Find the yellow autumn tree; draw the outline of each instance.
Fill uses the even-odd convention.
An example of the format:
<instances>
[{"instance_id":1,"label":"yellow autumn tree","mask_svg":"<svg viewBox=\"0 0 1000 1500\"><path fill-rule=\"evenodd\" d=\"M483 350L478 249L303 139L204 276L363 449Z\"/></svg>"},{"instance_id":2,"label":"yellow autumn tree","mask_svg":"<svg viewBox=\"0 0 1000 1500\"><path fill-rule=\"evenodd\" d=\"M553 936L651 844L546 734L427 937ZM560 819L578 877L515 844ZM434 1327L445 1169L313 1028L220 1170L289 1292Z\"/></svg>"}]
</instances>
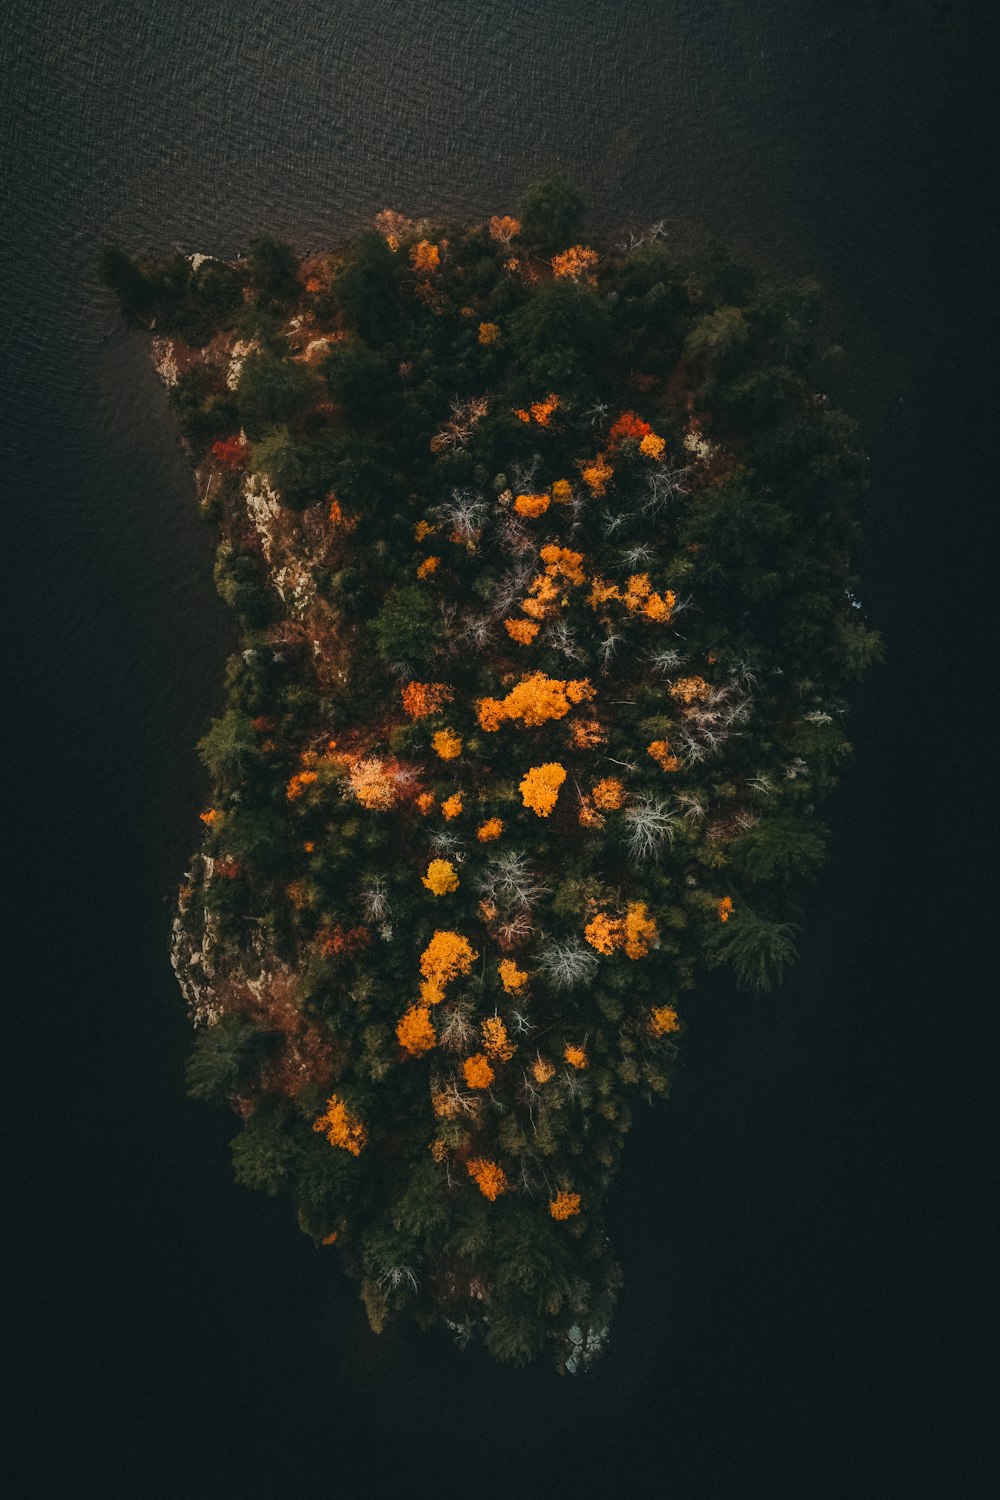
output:
<instances>
[{"instance_id":1,"label":"yellow autumn tree","mask_svg":"<svg viewBox=\"0 0 1000 1500\"><path fill-rule=\"evenodd\" d=\"M459 976L469 975L473 963L478 955L466 938L460 934L449 930L436 930L423 952L420 961L420 971L422 976L421 997L427 1004L439 1004L444 998L444 986Z\"/></svg>"},{"instance_id":2,"label":"yellow autumn tree","mask_svg":"<svg viewBox=\"0 0 1000 1500\"><path fill-rule=\"evenodd\" d=\"M555 1073L555 1066L548 1060L538 1056L532 1065L531 1072L536 1083L543 1084L551 1080Z\"/></svg>"},{"instance_id":3,"label":"yellow autumn tree","mask_svg":"<svg viewBox=\"0 0 1000 1500\"><path fill-rule=\"evenodd\" d=\"M560 787L566 779L566 770L558 763L547 763L530 769L519 784L523 805L536 813L540 817L549 817L556 804Z\"/></svg>"},{"instance_id":4,"label":"yellow autumn tree","mask_svg":"<svg viewBox=\"0 0 1000 1500\"><path fill-rule=\"evenodd\" d=\"M554 1220L562 1221L580 1213L581 1194L560 1190L554 1199L549 1202L549 1213Z\"/></svg>"},{"instance_id":5,"label":"yellow autumn tree","mask_svg":"<svg viewBox=\"0 0 1000 1500\"><path fill-rule=\"evenodd\" d=\"M591 463L582 462L581 466L582 479L596 496L603 496L613 475L613 467L609 464L604 456L599 454Z\"/></svg>"},{"instance_id":6,"label":"yellow autumn tree","mask_svg":"<svg viewBox=\"0 0 1000 1500\"><path fill-rule=\"evenodd\" d=\"M502 1063L509 1061L514 1055L516 1048L509 1038L504 1021L498 1016L486 1017L481 1023L484 1051L489 1058Z\"/></svg>"},{"instance_id":7,"label":"yellow autumn tree","mask_svg":"<svg viewBox=\"0 0 1000 1500\"><path fill-rule=\"evenodd\" d=\"M620 919L614 918L605 913L597 913L585 926L584 933L586 941L597 951L605 956L611 956L621 944L622 926Z\"/></svg>"},{"instance_id":8,"label":"yellow autumn tree","mask_svg":"<svg viewBox=\"0 0 1000 1500\"><path fill-rule=\"evenodd\" d=\"M439 712L443 705L451 701L453 697L453 690L443 683L423 683L411 680L401 691L403 706L407 715L413 718L421 718Z\"/></svg>"},{"instance_id":9,"label":"yellow autumn tree","mask_svg":"<svg viewBox=\"0 0 1000 1500\"><path fill-rule=\"evenodd\" d=\"M330 1144L347 1151L357 1158L367 1143L367 1129L359 1118L352 1115L338 1095L332 1094L328 1100L325 1110L313 1123L312 1129L325 1135Z\"/></svg>"},{"instance_id":10,"label":"yellow autumn tree","mask_svg":"<svg viewBox=\"0 0 1000 1500\"><path fill-rule=\"evenodd\" d=\"M625 789L623 784L618 778L608 777L598 781L592 788L592 795L595 806L604 811L617 810L621 808L625 799Z\"/></svg>"},{"instance_id":11,"label":"yellow autumn tree","mask_svg":"<svg viewBox=\"0 0 1000 1500\"><path fill-rule=\"evenodd\" d=\"M427 274L432 273L439 268L441 259L439 246L424 239L411 247L409 258L415 270Z\"/></svg>"},{"instance_id":12,"label":"yellow autumn tree","mask_svg":"<svg viewBox=\"0 0 1000 1500\"><path fill-rule=\"evenodd\" d=\"M491 1160L482 1158L473 1158L466 1163L466 1169L477 1185L483 1196L492 1201L508 1192L509 1187L505 1172L499 1165Z\"/></svg>"},{"instance_id":13,"label":"yellow autumn tree","mask_svg":"<svg viewBox=\"0 0 1000 1500\"><path fill-rule=\"evenodd\" d=\"M468 1086L474 1089L486 1089L491 1085L495 1077L494 1071L484 1053L476 1053L465 1059L462 1065L463 1075Z\"/></svg>"},{"instance_id":14,"label":"yellow autumn tree","mask_svg":"<svg viewBox=\"0 0 1000 1500\"><path fill-rule=\"evenodd\" d=\"M437 756L444 760L456 759L462 752L462 741L459 735L452 729L444 729L436 732L432 738L432 746Z\"/></svg>"},{"instance_id":15,"label":"yellow autumn tree","mask_svg":"<svg viewBox=\"0 0 1000 1500\"><path fill-rule=\"evenodd\" d=\"M574 705L594 697L595 693L588 679L576 680L550 679L541 671L524 678L501 700L486 698L479 700L476 705L477 716L481 727L489 732L498 728L505 720L518 719L527 726L532 727L563 718Z\"/></svg>"},{"instance_id":16,"label":"yellow autumn tree","mask_svg":"<svg viewBox=\"0 0 1000 1500\"><path fill-rule=\"evenodd\" d=\"M554 256L551 263L554 275L559 278L566 277L577 279L584 277L591 278L598 263L598 255L593 249L577 244Z\"/></svg>"},{"instance_id":17,"label":"yellow autumn tree","mask_svg":"<svg viewBox=\"0 0 1000 1500\"><path fill-rule=\"evenodd\" d=\"M651 916L645 903L635 902L628 905L623 925L623 945L626 956L632 961L646 956L659 939L657 924Z\"/></svg>"},{"instance_id":18,"label":"yellow autumn tree","mask_svg":"<svg viewBox=\"0 0 1000 1500\"><path fill-rule=\"evenodd\" d=\"M536 518L548 510L550 503L550 496L546 493L518 495L514 502L514 509L521 515L527 518Z\"/></svg>"},{"instance_id":19,"label":"yellow autumn tree","mask_svg":"<svg viewBox=\"0 0 1000 1500\"><path fill-rule=\"evenodd\" d=\"M669 690L671 697L687 706L697 702L702 702L707 699L711 691L709 684L700 676L695 675L679 679L670 686Z\"/></svg>"},{"instance_id":20,"label":"yellow autumn tree","mask_svg":"<svg viewBox=\"0 0 1000 1500\"><path fill-rule=\"evenodd\" d=\"M540 629L539 624L529 620L511 619L505 619L504 625L510 637L519 644L526 645L532 644Z\"/></svg>"},{"instance_id":21,"label":"yellow autumn tree","mask_svg":"<svg viewBox=\"0 0 1000 1500\"><path fill-rule=\"evenodd\" d=\"M521 232L521 223L516 217L509 215L498 216L494 214L489 221L489 236L505 247L509 246L511 240Z\"/></svg>"},{"instance_id":22,"label":"yellow autumn tree","mask_svg":"<svg viewBox=\"0 0 1000 1500\"><path fill-rule=\"evenodd\" d=\"M648 743L647 752L665 772L675 772L679 770L681 765L680 759L670 751L669 742L663 738Z\"/></svg>"},{"instance_id":23,"label":"yellow autumn tree","mask_svg":"<svg viewBox=\"0 0 1000 1500\"><path fill-rule=\"evenodd\" d=\"M604 912L597 913L585 926L584 935L587 942L597 951L606 956L610 956L617 951L623 951L631 961L646 956L659 937L657 925L644 902L628 903L625 917L613 917Z\"/></svg>"},{"instance_id":24,"label":"yellow autumn tree","mask_svg":"<svg viewBox=\"0 0 1000 1500\"><path fill-rule=\"evenodd\" d=\"M382 761L377 758L365 758L354 762L350 765L349 776L351 788L358 802L368 810L389 810L396 804L396 788Z\"/></svg>"},{"instance_id":25,"label":"yellow autumn tree","mask_svg":"<svg viewBox=\"0 0 1000 1500\"><path fill-rule=\"evenodd\" d=\"M679 1030L680 1024L678 1014L674 1008L668 1005L653 1007L650 1012L649 1029L655 1036L663 1037Z\"/></svg>"},{"instance_id":26,"label":"yellow autumn tree","mask_svg":"<svg viewBox=\"0 0 1000 1500\"><path fill-rule=\"evenodd\" d=\"M582 585L585 581L583 566L583 553L554 544L547 544L540 549L540 557L545 566L546 574L554 578L560 578L572 585Z\"/></svg>"},{"instance_id":27,"label":"yellow autumn tree","mask_svg":"<svg viewBox=\"0 0 1000 1500\"><path fill-rule=\"evenodd\" d=\"M505 991L512 993L517 991L524 987L530 977L527 972L519 968L515 961L511 959L503 959L498 966L498 972Z\"/></svg>"},{"instance_id":28,"label":"yellow autumn tree","mask_svg":"<svg viewBox=\"0 0 1000 1500\"><path fill-rule=\"evenodd\" d=\"M448 860L440 858L430 861L426 875L422 877L422 884L436 896L448 894L456 890L459 885L458 875L452 863Z\"/></svg>"},{"instance_id":29,"label":"yellow autumn tree","mask_svg":"<svg viewBox=\"0 0 1000 1500\"><path fill-rule=\"evenodd\" d=\"M397 1024L396 1034L401 1046L411 1055L419 1056L433 1049L436 1045L437 1038L430 1016L429 1006L415 1005L409 1008Z\"/></svg>"}]
</instances>

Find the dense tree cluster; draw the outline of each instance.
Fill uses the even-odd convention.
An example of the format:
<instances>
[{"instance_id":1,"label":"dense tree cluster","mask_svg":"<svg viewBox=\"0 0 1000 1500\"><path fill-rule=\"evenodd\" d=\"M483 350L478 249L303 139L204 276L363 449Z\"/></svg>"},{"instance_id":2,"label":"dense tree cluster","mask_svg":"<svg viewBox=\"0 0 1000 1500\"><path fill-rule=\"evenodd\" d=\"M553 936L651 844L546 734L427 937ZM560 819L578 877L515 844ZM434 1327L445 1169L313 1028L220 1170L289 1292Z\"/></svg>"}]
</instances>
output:
<instances>
[{"instance_id":1,"label":"dense tree cluster","mask_svg":"<svg viewBox=\"0 0 1000 1500\"><path fill-rule=\"evenodd\" d=\"M851 424L822 393L829 353L818 330L815 288L782 284L714 249L684 254L654 233L624 251L581 241L582 203L568 184L551 180L530 190L520 211L469 229L385 214L341 253L298 262L287 247L262 239L240 264L138 263L108 251L104 270L132 318L173 339L172 396L219 539L217 580L244 637L228 668L225 708L200 745L213 787L201 851L180 896L174 959L197 1025L191 1092L233 1103L243 1122L233 1153L240 1181L293 1197L303 1231L344 1254L376 1329L403 1312L482 1337L498 1358L528 1360L548 1345L563 1365L608 1327L619 1278L601 1216L636 1104L666 1093L698 964L730 963L743 983L764 990L794 955L794 895L823 859L824 831L814 812L846 756L845 693L878 646L854 601L852 508L865 477Z\"/></svg>"}]
</instances>

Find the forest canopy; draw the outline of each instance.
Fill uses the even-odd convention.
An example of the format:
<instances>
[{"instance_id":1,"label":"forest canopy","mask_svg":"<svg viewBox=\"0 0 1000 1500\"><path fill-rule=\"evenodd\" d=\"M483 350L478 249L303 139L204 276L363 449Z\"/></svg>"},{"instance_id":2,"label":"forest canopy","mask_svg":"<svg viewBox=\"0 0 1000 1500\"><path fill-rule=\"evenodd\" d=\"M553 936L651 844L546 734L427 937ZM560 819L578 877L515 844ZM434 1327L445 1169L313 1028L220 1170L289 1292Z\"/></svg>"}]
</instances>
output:
<instances>
[{"instance_id":1,"label":"forest canopy","mask_svg":"<svg viewBox=\"0 0 1000 1500\"><path fill-rule=\"evenodd\" d=\"M701 966L729 965L749 993L767 991L795 958L797 895L822 863L827 832L816 812L850 753L844 722L851 684L880 648L857 607L855 510L867 470L852 424L827 397L830 361L816 289L743 264L719 246L685 251L656 230L614 247L584 233L583 200L570 183L552 178L529 189L519 210L466 227L389 212L338 252L304 257L264 236L234 265L203 256L147 260L107 250L101 268L133 326L148 328L217 541L216 584L241 629L220 712L199 746L210 787L202 842L178 898L173 958L195 1027L190 1093L235 1108L234 1171L242 1184L291 1197L302 1230L355 1275L373 1329L401 1315L447 1323L460 1343L479 1337L497 1358L524 1362L548 1350L561 1369L578 1369L605 1340L621 1275L601 1215L635 1111L667 1093Z\"/></svg>"}]
</instances>

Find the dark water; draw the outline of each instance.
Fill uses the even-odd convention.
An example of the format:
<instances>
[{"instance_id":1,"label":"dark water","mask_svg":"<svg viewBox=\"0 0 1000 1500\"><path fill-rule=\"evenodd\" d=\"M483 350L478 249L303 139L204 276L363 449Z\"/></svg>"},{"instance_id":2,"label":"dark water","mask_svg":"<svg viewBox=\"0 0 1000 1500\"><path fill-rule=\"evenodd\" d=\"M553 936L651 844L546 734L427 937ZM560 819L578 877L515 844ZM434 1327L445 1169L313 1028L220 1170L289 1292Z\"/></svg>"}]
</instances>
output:
<instances>
[{"instance_id":1,"label":"dark water","mask_svg":"<svg viewBox=\"0 0 1000 1500\"><path fill-rule=\"evenodd\" d=\"M991 899L961 860L977 736L953 639L968 631L989 497L975 356L993 281L978 200L991 162L985 98L987 34L971 5L933 0L604 0L279 3L27 0L3 21L3 561L11 692L7 694L6 1094L17 1102L7 1155L19 1194L13 1295L19 1442L7 1493L159 1497L496 1493L762 1496L975 1494L982 1342L972 1293L980 1210L966 1187L976 1135L970 1101L985 1069L967 1039L978 996L972 943ZM831 814L837 833L832 864L807 902L801 965L779 995L754 999L715 982L700 993L674 1102L636 1129L610 1218L628 1278L608 1359L583 1382L499 1370L434 1335L369 1335L352 1289L294 1228L287 1208L233 1187L225 1148L234 1124L183 1099L186 1030L166 957L168 899L197 836L201 786L192 746L216 704L229 637L189 476L141 337L126 334L93 274L101 244L233 253L264 228L307 248L330 243L382 207L475 216L513 207L523 184L552 163L567 167L587 189L596 228L666 218L684 232L701 225L791 269L814 269L829 286L831 326L850 351L842 382L873 457L864 594L891 656L862 692L853 726L859 761Z\"/></svg>"}]
</instances>

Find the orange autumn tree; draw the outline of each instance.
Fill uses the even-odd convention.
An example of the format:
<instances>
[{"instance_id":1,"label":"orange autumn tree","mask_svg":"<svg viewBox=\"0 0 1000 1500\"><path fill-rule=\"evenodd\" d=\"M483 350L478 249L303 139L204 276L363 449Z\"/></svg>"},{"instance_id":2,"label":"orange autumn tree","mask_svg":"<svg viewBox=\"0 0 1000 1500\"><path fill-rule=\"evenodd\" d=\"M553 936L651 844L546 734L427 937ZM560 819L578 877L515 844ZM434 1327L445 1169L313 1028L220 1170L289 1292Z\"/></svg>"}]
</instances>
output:
<instances>
[{"instance_id":1,"label":"orange autumn tree","mask_svg":"<svg viewBox=\"0 0 1000 1500\"><path fill-rule=\"evenodd\" d=\"M420 957L421 996L428 1004L439 1004L444 999L445 987L455 979L470 973L473 963L478 955L464 936L450 930L436 930Z\"/></svg>"},{"instance_id":2,"label":"orange autumn tree","mask_svg":"<svg viewBox=\"0 0 1000 1500\"><path fill-rule=\"evenodd\" d=\"M367 1130L363 1122L351 1113L338 1095L332 1094L328 1100L324 1112L313 1121L312 1131L323 1133L330 1144L346 1151L357 1158L367 1143Z\"/></svg>"},{"instance_id":3,"label":"orange autumn tree","mask_svg":"<svg viewBox=\"0 0 1000 1500\"><path fill-rule=\"evenodd\" d=\"M584 278L591 279L598 263L598 255L592 248L577 244L554 256L552 262L553 274L558 278L566 277L576 279Z\"/></svg>"},{"instance_id":4,"label":"orange autumn tree","mask_svg":"<svg viewBox=\"0 0 1000 1500\"><path fill-rule=\"evenodd\" d=\"M566 779L566 772L564 767L557 763L547 763L533 768L526 773L519 786L524 806L532 810L540 817L548 817L556 805L559 790Z\"/></svg>"},{"instance_id":5,"label":"orange autumn tree","mask_svg":"<svg viewBox=\"0 0 1000 1500\"><path fill-rule=\"evenodd\" d=\"M453 865L449 860L438 858L430 862L426 873L422 878L422 884L436 896L448 894L458 889L459 881L457 873Z\"/></svg>"},{"instance_id":6,"label":"orange autumn tree","mask_svg":"<svg viewBox=\"0 0 1000 1500\"><path fill-rule=\"evenodd\" d=\"M490 237L506 247L510 245L511 240L521 233L521 224L516 217L509 215L498 216L494 214L489 221L489 231Z\"/></svg>"},{"instance_id":7,"label":"orange autumn tree","mask_svg":"<svg viewBox=\"0 0 1000 1500\"><path fill-rule=\"evenodd\" d=\"M584 930L586 941L600 953L608 956L621 949L631 961L646 956L659 939L657 924L651 916L645 903L634 902L628 904L624 917L614 918L603 912L597 913L587 924Z\"/></svg>"},{"instance_id":8,"label":"orange autumn tree","mask_svg":"<svg viewBox=\"0 0 1000 1500\"><path fill-rule=\"evenodd\" d=\"M397 1024L396 1034L402 1049L414 1056L419 1056L433 1049L436 1045L437 1039L428 1006L414 1005L409 1008Z\"/></svg>"},{"instance_id":9,"label":"orange autumn tree","mask_svg":"<svg viewBox=\"0 0 1000 1500\"><path fill-rule=\"evenodd\" d=\"M481 1025L484 1050L487 1056L495 1061L506 1063L513 1057L516 1049L509 1039L504 1021L498 1016L484 1018Z\"/></svg>"},{"instance_id":10,"label":"orange autumn tree","mask_svg":"<svg viewBox=\"0 0 1000 1500\"><path fill-rule=\"evenodd\" d=\"M480 1157L467 1161L467 1171L473 1179L484 1197L492 1202L509 1191L509 1184L503 1168L496 1162Z\"/></svg>"},{"instance_id":11,"label":"orange autumn tree","mask_svg":"<svg viewBox=\"0 0 1000 1500\"><path fill-rule=\"evenodd\" d=\"M609 431L609 443L613 446L617 446L626 441L640 442L651 433L651 425L632 411L626 411L614 422Z\"/></svg>"},{"instance_id":12,"label":"orange autumn tree","mask_svg":"<svg viewBox=\"0 0 1000 1500\"><path fill-rule=\"evenodd\" d=\"M426 240L421 240L410 249L410 261L416 271L427 273L433 273L439 269L441 262L441 254L439 246Z\"/></svg>"},{"instance_id":13,"label":"orange autumn tree","mask_svg":"<svg viewBox=\"0 0 1000 1500\"><path fill-rule=\"evenodd\" d=\"M594 697L595 692L588 679L562 680L549 678L543 673L537 672L523 679L501 700L490 698L480 699L476 705L477 717L481 728L489 732L497 730L504 721L519 720L526 726L533 727L564 717L573 706Z\"/></svg>"},{"instance_id":14,"label":"orange autumn tree","mask_svg":"<svg viewBox=\"0 0 1000 1500\"><path fill-rule=\"evenodd\" d=\"M402 690L402 702L406 714L414 718L426 717L439 712L444 705L452 701L454 696L453 690L444 683L426 683L411 681Z\"/></svg>"},{"instance_id":15,"label":"orange autumn tree","mask_svg":"<svg viewBox=\"0 0 1000 1500\"><path fill-rule=\"evenodd\" d=\"M495 1076L494 1071L485 1055L481 1053L476 1053L465 1059L462 1065L463 1075L466 1083L470 1088L480 1090L487 1089L493 1083Z\"/></svg>"},{"instance_id":16,"label":"orange autumn tree","mask_svg":"<svg viewBox=\"0 0 1000 1500\"><path fill-rule=\"evenodd\" d=\"M545 513L550 505L550 495L542 493L543 494L523 494L516 497L514 507L518 514L528 518L535 518Z\"/></svg>"}]
</instances>

